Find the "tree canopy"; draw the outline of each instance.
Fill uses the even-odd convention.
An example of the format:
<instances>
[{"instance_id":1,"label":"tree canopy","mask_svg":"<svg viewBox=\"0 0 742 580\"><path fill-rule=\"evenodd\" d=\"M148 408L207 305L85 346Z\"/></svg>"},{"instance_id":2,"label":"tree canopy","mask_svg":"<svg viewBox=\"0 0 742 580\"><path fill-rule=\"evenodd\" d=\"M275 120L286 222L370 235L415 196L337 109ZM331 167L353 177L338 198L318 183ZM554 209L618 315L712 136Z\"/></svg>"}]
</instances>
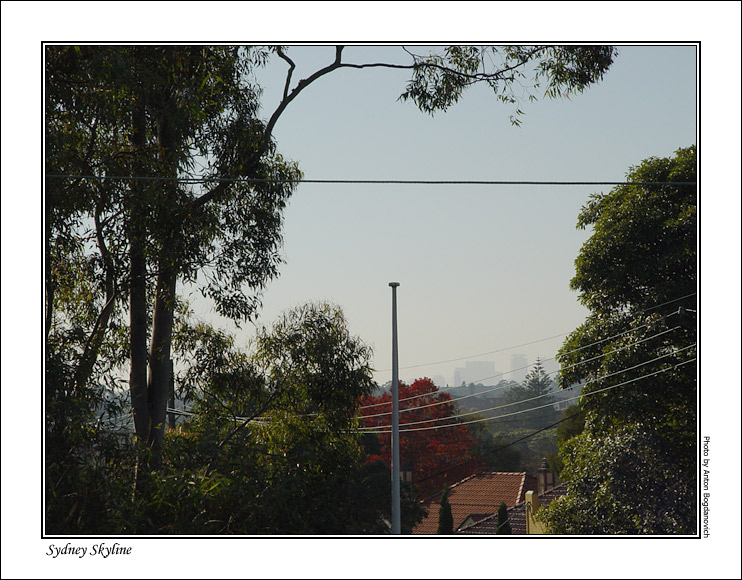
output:
<instances>
[{"instance_id":1,"label":"tree canopy","mask_svg":"<svg viewBox=\"0 0 742 580\"><path fill-rule=\"evenodd\" d=\"M560 385L564 388L583 381L581 406L585 413L583 432L561 443L562 477L567 480L568 495L552 503L545 517L555 533L604 534L692 534L696 526L696 441L697 433L696 336L697 214L695 145L677 150L672 158L650 158L628 171L629 184L616 187L609 194L594 195L581 211L577 227L593 226L593 233L576 259L576 273L571 284L591 312L585 323L568 336L557 357L561 364Z\"/></svg>"},{"instance_id":2,"label":"tree canopy","mask_svg":"<svg viewBox=\"0 0 742 580\"><path fill-rule=\"evenodd\" d=\"M523 385L516 385L505 391L505 401L508 406L505 414L517 413L511 420L511 428L532 429L539 429L554 422L560 413L552 408L554 397L549 394L556 383L546 373L540 360L538 358L533 367L527 374ZM496 420L493 425L499 425Z\"/></svg>"},{"instance_id":3,"label":"tree canopy","mask_svg":"<svg viewBox=\"0 0 742 580\"><path fill-rule=\"evenodd\" d=\"M166 441L166 418L172 383L187 380L193 394L202 388L237 416L251 416L270 403L320 414L328 432L337 437L353 412L350 403L366 391L363 349L342 333L342 320L312 308L291 313L272 334L262 335L255 359L234 351L230 338L211 328L189 322L182 287L193 287L212 302L218 314L237 323L256 320L267 283L279 274L284 210L302 175L297 164L281 155L272 131L289 105L309 87L340 68L402 68L412 75L401 96L428 113L447 110L471 85L488 84L499 101L519 106L513 86L526 78L549 97L568 96L600 80L617 54L612 46L446 47L424 56L407 51L408 63L347 62L342 45L336 47L334 60L297 82L290 48L277 46L45 45L45 254L46 421L49 515L57 529L84 528L83 507L73 490L86 482L124 481L134 473L138 500L151 507L151 495L163 498L165 477L174 492L228 490L219 452L209 460L195 488L178 473L170 450L197 437ZM272 58L287 64L282 98L274 111L263 112L254 73ZM124 435L107 423L131 412L137 447L136 461L113 459ZM241 427L230 436L219 423L209 422L210 444L221 450L249 430ZM336 354L347 358L346 375L326 375L341 370L320 355L342 345L350 349ZM286 429L301 441L305 424L286 417ZM348 460L356 451L339 443L337 452ZM347 385L325 393L326 381L342 381ZM292 444L285 440L275 448L288 455ZM103 469L94 470L86 458L97 457ZM123 499L117 503L118 515L127 511ZM302 356L315 365L302 367ZM98 428L89 427L98 416Z\"/></svg>"},{"instance_id":4,"label":"tree canopy","mask_svg":"<svg viewBox=\"0 0 742 580\"><path fill-rule=\"evenodd\" d=\"M306 88L337 69L379 67L408 69L413 77L400 98L413 100L426 113L444 110L459 99L468 86L487 83L501 101L516 102L511 86L531 74L534 86L546 81L546 94L566 96L600 80L615 56L615 48L600 46L469 47L451 46L425 56L409 53L412 63L351 63L343 59L344 46L337 46L334 61L296 82L293 77L295 66L288 47L139 45L66 46L53 44L45 47L46 145L46 336L74 325L77 331L77 384L85 384L98 363L113 324L128 336L130 389L138 439L158 449L162 439L178 283L193 283L214 302L217 313L240 322L255 316L265 284L278 273L283 208L301 175L296 164L285 160L277 151L271 132L286 109ZM275 56L288 64L282 100L264 120L260 113L260 89L251 73Z\"/></svg>"},{"instance_id":5,"label":"tree canopy","mask_svg":"<svg viewBox=\"0 0 742 580\"><path fill-rule=\"evenodd\" d=\"M252 319L259 305L259 294L267 281L277 275L283 209L294 187L290 180L300 177L296 165L283 160L258 117L258 89L250 84L247 72L265 59L265 52L254 48L189 46L50 46L46 48L46 124L47 333L56 336L70 328L78 328L78 346L68 341L67 346L77 350L76 384L84 387L97 363L114 322L127 334L131 400L137 435L142 443L159 450L163 437L178 281L200 282L201 292L213 300L218 313L236 320ZM198 188L183 180L196 174L205 181ZM85 277L69 274L79 264ZM262 179L256 182L232 181L237 177ZM121 352L116 363L123 364L126 356ZM69 315L83 311L86 317ZM157 467L159 452L152 459Z\"/></svg>"},{"instance_id":6,"label":"tree canopy","mask_svg":"<svg viewBox=\"0 0 742 580\"><path fill-rule=\"evenodd\" d=\"M391 484L388 470L382 464L365 464L360 433L354 427L359 397L370 389L369 348L349 333L341 309L327 303L310 303L287 312L274 325L262 328L255 344L247 352L236 348L232 337L208 325L181 318L176 328L176 352L193 363L176 371L176 389L189 406L176 429L166 430L161 469L149 476L145 495L131 493L137 450L88 418L50 440L59 447L49 450L47 498L47 529L48 533L147 534L386 534ZM323 378L313 391L310 375L277 371L276 366L287 369L297 353L297 344L285 341L286 336L298 336L302 330L301 344L306 346L306 366L310 369L322 368ZM407 520L419 518L419 507L406 505ZM271 351L270 364L266 366L265 351ZM61 451L68 453L62 462Z\"/></svg>"},{"instance_id":7,"label":"tree canopy","mask_svg":"<svg viewBox=\"0 0 742 580\"><path fill-rule=\"evenodd\" d=\"M429 378L415 380L410 386L400 382L399 391L400 462L412 468L414 484L421 499L439 492L446 483L453 483L477 471L481 464L477 458L474 439L467 425L458 425L457 408L449 394L440 392ZM370 432L378 431L379 446L375 453L369 453L368 461L380 460L389 466L391 461L391 394L385 393L380 396L368 396L361 399L360 418L363 426Z\"/></svg>"}]
</instances>

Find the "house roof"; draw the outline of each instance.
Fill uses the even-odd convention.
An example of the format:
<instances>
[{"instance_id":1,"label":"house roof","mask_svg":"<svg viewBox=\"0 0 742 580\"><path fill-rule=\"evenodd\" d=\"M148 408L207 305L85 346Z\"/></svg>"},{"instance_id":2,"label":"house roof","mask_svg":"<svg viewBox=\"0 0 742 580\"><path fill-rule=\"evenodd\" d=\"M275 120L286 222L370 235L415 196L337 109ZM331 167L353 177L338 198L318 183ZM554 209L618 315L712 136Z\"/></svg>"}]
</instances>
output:
<instances>
[{"instance_id":1,"label":"house roof","mask_svg":"<svg viewBox=\"0 0 742 580\"><path fill-rule=\"evenodd\" d=\"M456 530L456 533L469 534L477 534L484 535L497 533L497 513L494 514L461 528ZM523 501L508 509L508 522L510 523L512 535L526 535L525 501ZM540 507L547 507L553 500L566 494L567 490L565 484L560 484L548 491L538 497Z\"/></svg>"},{"instance_id":2,"label":"house roof","mask_svg":"<svg viewBox=\"0 0 742 580\"><path fill-rule=\"evenodd\" d=\"M450 504L453 517L454 529L462 525L470 515L472 521L478 521L484 518L489 514L496 514L503 500L509 508L524 500L525 491L531 482L525 472L479 472L450 486L448 500ZM413 529L412 534L436 534L438 526L438 507L443 492L439 492L422 503L428 509L428 516Z\"/></svg>"}]
</instances>

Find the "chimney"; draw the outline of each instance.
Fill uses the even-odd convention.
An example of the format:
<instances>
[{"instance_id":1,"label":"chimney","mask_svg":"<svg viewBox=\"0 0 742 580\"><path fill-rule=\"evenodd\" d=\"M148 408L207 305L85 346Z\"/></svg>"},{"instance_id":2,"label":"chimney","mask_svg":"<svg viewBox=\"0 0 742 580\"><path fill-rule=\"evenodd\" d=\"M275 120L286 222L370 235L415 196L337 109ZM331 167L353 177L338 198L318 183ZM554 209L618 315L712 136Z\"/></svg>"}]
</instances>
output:
<instances>
[{"instance_id":1,"label":"chimney","mask_svg":"<svg viewBox=\"0 0 742 580\"><path fill-rule=\"evenodd\" d=\"M541 466L537 471L537 493L539 496L550 490L554 487L554 474L549 470L546 457L543 457Z\"/></svg>"},{"instance_id":2,"label":"chimney","mask_svg":"<svg viewBox=\"0 0 742 580\"><path fill-rule=\"evenodd\" d=\"M401 467L400 472L401 480L409 484L413 483L414 466L412 461L402 459L401 463Z\"/></svg>"}]
</instances>

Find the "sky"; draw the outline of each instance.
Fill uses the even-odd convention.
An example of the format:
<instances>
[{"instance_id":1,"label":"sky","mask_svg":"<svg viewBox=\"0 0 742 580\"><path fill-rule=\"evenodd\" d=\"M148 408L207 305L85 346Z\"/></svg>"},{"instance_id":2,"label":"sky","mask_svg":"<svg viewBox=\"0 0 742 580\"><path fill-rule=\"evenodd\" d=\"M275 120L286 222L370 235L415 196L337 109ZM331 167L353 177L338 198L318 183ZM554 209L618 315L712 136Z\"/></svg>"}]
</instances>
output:
<instances>
[{"instance_id":1,"label":"sky","mask_svg":"<svg viewBox=\"0 0 742 580\"><path fill-rule=\"evenodd\" d=\"M3 577L31 578L170 577L226 577L287 578L461 577L491 577L494 568L507 577L531 577L533 546L517 540L507 544L507 558L475 538L468 542L411 540L416 543L321 539L222 541L124 539L134 554L122 560L58 561L45 556L51 543L93 546L101 538L52 540L41 537L43 391L40 370L43 299L41 270L42 150L40 47L42 41L321 43L347 42L496 44L502 42L701 42L701 326L701 435L711 437L711 538L707 540L589 540L531 539L553 577L739 577L739 518L725 516L728 482L739 481L740 359L740 4L736 2L434 2L430 3L216 2L181 3L2 2L2 10L2 354L2 493ZM561 343L559 338L486 356L479 355L572 331L587 314L569 287L574 259L589 233L575 230L577 214L595 187L302 186L298 188L285 214L285 264L265 295L261 322L268 324L283 310L307 300L332 300L344 309L351 331L374 347L378 380L386 380L391 357L391 281L398 281L400 362L402 378L441 374L448 377L468 360L494 360L498 371L508 371L511 352L550 358ZM665 156L695 141L695 58L692 48L625 47L603 81L570 101L526 102L522 128L508 125L509 110L486 94L470 93L447 113L430 118L398 99L407 77L392 71L345 71L324 79L291 105L275 131L280 152L299 163L308 179L622 180L628 168L649 156ZM331 58L327 50L295 48L289 52L306 71ZM266 71L265 115L276 102L281 71ZM206 305L197 304L198 316L213 317ZM238 338L243 346L251 336L246 329ZM614 557L628 547L632 557Z\"/></svg>"},{"instance_id":2,"label":"sky","mask_svg":"<svg viewBox=\"0 0 742 580\"><path fill-rule=\"evenodd\" d=\"M453 386L454 369L472 361L489 360L505 378L519 378L526 372L510 375L512 354L524 353L530 365L540 356L548 372L558 369L553 359L565 336L583 321L587 312L569 286L577 254L591 232L576 229L577 215L592 193L607 192L611 187L583 186L352 184L299 184L285 212L283 258L280 276L267 286L258 324L270 325L282 311L307 301L330 301L343 309L351 331L374 349L375 379L381 384L391 379L391 290L387 283L397 281L400 379L410 381L426 375ZM407 71L380 69L342 69L320 79L290 104L273 131L280 153L298 162L306 179L395 180L622 181L630 167L651 156L664 157L697 142L697 46L631 46L619 46L619 54L603 81L568 100L522 99L522 126L514 127L508 118L515 108L498 102L486 86L470 90L449 110L431 117L399 98L409 77ZM291 46L287 52L296 65L295 82L334 60L333 46ZM277 57L256 79L264 88L262 116L268 117L279 101L288 65ZM401 46L349 46L342 55L345 63L410 62ZM240 330L216 318L211 305L192 294L196 315L235 331L243 347L254 332L249 325ZM409 47L425 54L435 47Z\"/></svg>"}]
</instances>

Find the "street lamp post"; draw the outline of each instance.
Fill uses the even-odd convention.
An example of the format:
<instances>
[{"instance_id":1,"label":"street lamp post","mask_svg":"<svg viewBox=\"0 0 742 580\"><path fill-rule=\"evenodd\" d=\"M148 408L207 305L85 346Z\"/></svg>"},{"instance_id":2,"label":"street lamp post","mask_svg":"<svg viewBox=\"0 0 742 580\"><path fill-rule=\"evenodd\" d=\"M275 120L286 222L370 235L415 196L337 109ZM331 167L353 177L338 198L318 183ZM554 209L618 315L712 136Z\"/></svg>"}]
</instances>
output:
<instances>
[{"instance_id":1,"label":"street lamp post","mask_svg":"<svg viewBox=\"0 0 742 580\"><path fill-rule=\"evenodd\" d=\"M397 311L396 290L400 283L390 281L389 285L392 289L392 534L401 534L400 487L399 439L399 397L398 392L399 384L398 361L397 322Z\"/></svg>"}]
</instances>

